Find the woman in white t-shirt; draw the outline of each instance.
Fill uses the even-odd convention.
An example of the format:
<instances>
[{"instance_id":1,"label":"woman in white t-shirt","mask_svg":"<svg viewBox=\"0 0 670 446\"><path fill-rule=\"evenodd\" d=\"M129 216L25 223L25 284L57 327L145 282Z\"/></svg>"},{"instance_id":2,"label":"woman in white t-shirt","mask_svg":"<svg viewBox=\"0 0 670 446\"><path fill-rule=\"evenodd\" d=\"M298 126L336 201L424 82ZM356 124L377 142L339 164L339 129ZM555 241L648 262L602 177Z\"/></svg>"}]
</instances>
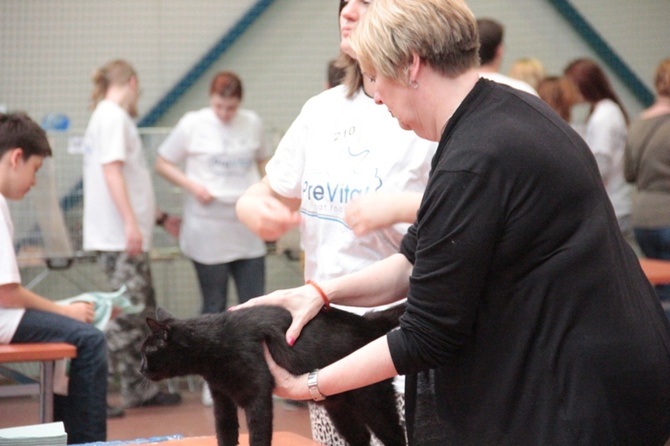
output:
<instances>
[{"instance_id":1,"label":"woman in white t-shirt","mask_svg":"<svg viewBox=\"0 0 670 446\"><path fill-rule=\"evenodd\" d=\"M632 226L631 222L632 202L632 187L626 181L624 175L624 157L628 128L628 117L622 104L612 87L602 68L590 59L583 58L571 62L565 70L565 76L573 82L581 96L581 100L590 104L591 109L582 135L596 158L600 174L613 207L622 232L632 240Z\"/></svg>"},{"instance_id":2,"label":"woman in white t-shirt","mask_svg":"<svg viewBox=\"0 0 670 446\"><path fill-rule=\"evenodd\" d=\"M242 82L234 72L222 71L213 77L209 88L210 106L185 114L159 148L156 169L159 174L185 191L183 218L179 237L181 250L194 264L203 297L202 314L226 311L228 279L231 274L234 279L239 302L264 294L265 255L266 251L264 242L244 226L237 218L234 205L246 188L258 181L264 164L269 156L264 139L262 121L255 112L239 108L243 95Z\"/></svg>"},{"instance_id":3,"label":"woman in white t-shirt","mask_svg":"<svg viewBox=\"0 0 670 446\"><path fill-rule=\"evenodd\" d=\"M238 216L250 228L266 240L275 240L290 228L299 225L305 257L304 278L316 283L356 271L398 252L399 244L409 225L414 220L427 180L436 144L418 137L412 132L401 129L394 117L370 97L370 80L362 76L349 45L349 36L371 2L360 0L341 0L340 5L341 54L338 61L347 71L343 84L325 91L307 101L281 141L274 155L266 167L266 176L243 195L237 203ZM337 434L322 407L310 404L312 434L315 440L327 445L343 445L344 441ZM399 404L403 406L404 383L399 378L396 382ZM344 307L351 312L363 313L371 308ZM317 285L310 284L311 292L318 292Z\"/></svg>"}]
</instances>

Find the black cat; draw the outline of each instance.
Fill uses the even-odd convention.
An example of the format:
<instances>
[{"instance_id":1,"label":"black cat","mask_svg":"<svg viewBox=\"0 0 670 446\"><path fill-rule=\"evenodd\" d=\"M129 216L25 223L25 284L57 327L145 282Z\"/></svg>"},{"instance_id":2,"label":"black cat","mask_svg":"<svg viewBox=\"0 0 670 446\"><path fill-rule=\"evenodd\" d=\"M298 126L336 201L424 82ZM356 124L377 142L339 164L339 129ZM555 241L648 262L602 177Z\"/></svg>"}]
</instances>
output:
<instances>
[{"instance_id":1,"label":"black cat","mask_svg":"<svg viewBox=\"0 0 670 446\"><path fill-rule=\"evenodd\" d=\"M265 361L262 344L266 343L274 359L280 366L297 375L306 373L334 362L384 334L396 326L405 306L401 305L379 312L371 312L361 316L335 309L320 313L304 327L294 346L289 347L284 338L291 321L290 313L282 307L264 306L206 315L184 320L176 319L164 309L157 309L157 319L146 318L152 332L145 341L142 348L143 359L141 369L144 376L155 381L177 376L200 375L207 381L213 398L218 446L234 446L238 444L239 427L237 406L245 410L251 446L270 446L272 437L272 392L274 381ZM329 397L320 403L327 410L337 429L351 446L368 446L371 430L385 446L405 446L405 438L396 407L391 379L373 385Z\"/></svg>"}]
</instances>

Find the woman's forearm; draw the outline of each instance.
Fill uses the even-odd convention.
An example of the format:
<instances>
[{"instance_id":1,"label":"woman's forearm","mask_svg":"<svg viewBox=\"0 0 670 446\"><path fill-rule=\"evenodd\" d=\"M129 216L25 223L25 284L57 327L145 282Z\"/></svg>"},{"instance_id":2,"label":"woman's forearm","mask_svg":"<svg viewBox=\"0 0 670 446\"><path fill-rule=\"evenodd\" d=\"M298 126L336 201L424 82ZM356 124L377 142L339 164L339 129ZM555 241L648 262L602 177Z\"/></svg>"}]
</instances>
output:
<instances>
[{"instance_id":1,"label":"woman's forearm","mask_svg":"<svg viewBox=\"0 0 670 446\"><path fill-rule=\"evenodd\" d=\"M332 303L352 306L371 307L391 303L406 297L409 286L409 279L412 269L412 265L403 254L394 254L357 272L336 278L319 284Z\"/></svg>"}]
</instances>

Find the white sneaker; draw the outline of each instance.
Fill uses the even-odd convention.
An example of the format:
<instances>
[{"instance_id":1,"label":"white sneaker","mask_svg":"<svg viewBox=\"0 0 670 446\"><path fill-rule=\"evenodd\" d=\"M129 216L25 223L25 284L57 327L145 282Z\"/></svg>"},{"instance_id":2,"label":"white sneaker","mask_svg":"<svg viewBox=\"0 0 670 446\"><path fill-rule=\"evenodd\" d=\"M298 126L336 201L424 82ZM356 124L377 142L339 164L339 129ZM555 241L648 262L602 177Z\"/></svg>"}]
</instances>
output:
<instances>
[{"instance_id":1,"label":"white sneaker","mask_svg":"<svg viewBox=\"0 0 670 446\"><path fill-rule=\"evenodd\" d=\"M203 405L207 407L211 407L213 405L213 401L209 387L207 383L208 382L203 382L202 393L201 401Z\"/></svg>"}]
</instances>

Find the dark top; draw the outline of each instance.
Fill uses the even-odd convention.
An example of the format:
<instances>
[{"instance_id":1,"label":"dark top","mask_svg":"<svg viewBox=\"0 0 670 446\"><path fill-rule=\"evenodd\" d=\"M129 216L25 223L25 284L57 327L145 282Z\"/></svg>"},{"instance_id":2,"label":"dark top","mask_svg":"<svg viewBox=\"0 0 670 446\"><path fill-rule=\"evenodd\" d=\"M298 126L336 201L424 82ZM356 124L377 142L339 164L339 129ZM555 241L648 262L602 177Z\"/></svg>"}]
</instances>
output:
<instances>
[{"instance_id":1,"label":"dark top","mask_svg":"<svg viewBox=\"0 0 670 446\"><path fill-rule=\"evenodd\" d=\"M431 176L414 225L403 240L401 251L413 264L406 314L401 318L401 329L388 334L392 358L399 374L434 368L437 403L448 436L455 445L504 445L661 444L670 434L670 326L657 298L620 231L591 152L582 139L539 99L483 79L479 81L447 124L433 162Z\"/></svg>"}]
</instances>

